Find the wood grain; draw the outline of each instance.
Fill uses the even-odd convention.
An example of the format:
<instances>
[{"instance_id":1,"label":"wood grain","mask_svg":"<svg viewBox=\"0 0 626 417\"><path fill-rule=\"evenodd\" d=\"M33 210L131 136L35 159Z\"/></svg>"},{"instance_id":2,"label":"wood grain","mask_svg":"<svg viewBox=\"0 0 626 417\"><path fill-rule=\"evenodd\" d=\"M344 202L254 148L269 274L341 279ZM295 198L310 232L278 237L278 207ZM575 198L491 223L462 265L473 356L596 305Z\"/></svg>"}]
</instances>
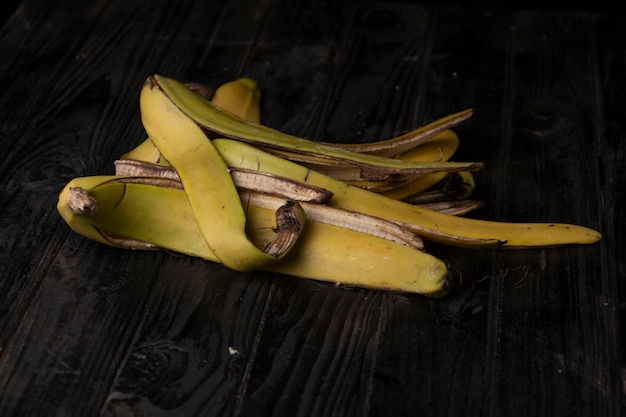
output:
<instances>
[{"instance_id":1,"label":"wood grain","mask_svg":"<svg viewBox=\"0 0 626 417\"><path fill-rule=\"evenodd\" d=\"M624 261L624 161L626 45L623 16L615 14L401 2L242 0L137 3L119 0L77 2L25 0L0 29L0 176L0 231L0 415L5 416L448 416L617 416L625 413L623 335L626 265ZM263 120L267 125L312 139L355 143L387 138L453 112L474 107L474 116L456 129L461 141L457 160L486 162L484 171L476 174L476 195L488 205L469 216L494 220L580 223L603 231L603 241L594 246L515 251L470 251L429 244L427 249L448 262L458 278L453 292L441 299L349 288L268 273L237 273L217 264L169 253L123 251L94 243L71 232L56 213L57 192L73 177L113 172L113 160L145 139L138 108L139 89L147 76L154 73L215 86L243 75L256 79L262 89Z\"/></svg>"}]
</instances>

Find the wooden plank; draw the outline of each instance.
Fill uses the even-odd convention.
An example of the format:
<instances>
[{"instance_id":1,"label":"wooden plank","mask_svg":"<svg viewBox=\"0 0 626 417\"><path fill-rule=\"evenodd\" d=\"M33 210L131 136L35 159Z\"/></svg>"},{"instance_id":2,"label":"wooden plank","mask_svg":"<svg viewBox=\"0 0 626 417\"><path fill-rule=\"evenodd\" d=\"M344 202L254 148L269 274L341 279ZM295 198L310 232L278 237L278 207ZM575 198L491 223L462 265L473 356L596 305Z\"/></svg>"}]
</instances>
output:
<instances>
[{"instance_id":1,"label":"wooden plank","mask_svg":"<svg viewBox=\"0 0 626 417\"><path fill-rule=\"evenodd\" d=\"M53 242L58 222L54 222L56 200L64 172L62 142L70 144L77 138L74 132L84 126L80 119L72 120L72 124L55 129L60 105L56 104L59 92L54 87L66 65L78 50L74 38L92 22L87 16L97 14L102 5L96 3L80 6L71 3L53 10L27 2L21 6L22 13L3 28L2 49L6 54L2 64L3 79L0 100L3 110L0 133L0 145L4 150L0 170L3 180L0 184L3 200L0 217L0 225L6 237L1 243L0 272L4 278L0 283L0 304L7 313L0 315L0 333L8 336L19 312L13 317L15 306L25 307L42 276L32 277L33 272L51 262L46 256L48 243ZM74 24L48 26L45 18L64 20ZM84 20L73 22L70 12L75 5L74 12L84 13ZM59 243L52 243L51 250L53 254ZM40 51L47 51L47 60ZM31 256L19 256L25 252Z\"/></svg>"},{"instance_id":2,"label":"wooden plank","mask_svg":"<svg viewBox=\"0 0 626 417\"><path fill-rule=\"evenodd\" d=\"M512 221L555 221L581 223L598 228L600 214L596 186L599 182L596 118L593 91L592 45L589 38L590 22L587 14L517 12L513 24L515 30L511 41L510 102L511 113L504 140L492 172L500 180L496 218ZM606 389L611 383L604 371L612 346L605 347L588 341L601 339L614 324L605 322L607 306L602 302L609 296L603 291L600 255L601 245L505 253L501 264L509 273L493 290L493 302L489 308L499 312L488 324L491 337L497 339L488 352L491 393L487 407L494 414L522 413L526 415L570 415L574 413L612 415L611 410L605 407ZM581 189L585 191L585 199L580 198Z\"/></svg>"},{"instance_id":3,"label":"wooden plank","mask_svg":"<svg viewBox=\"0 0 626 417\"><path fill-rule=\"evenodd\" d=\"M607 327L607 332L602 339L607 348L607 356L606 377L610 382L607 388L608 395L607 408L617 415L626 415L626 401L624 364L626 360L623 339L626 329L626 309L622 301L626 295L626 286L624 282L626 275L626 261L623 255L626 249L626 237L624 233L626 229L626 210L623 185L626 180L624 134L626 126L623 116L626 93L626 43L621 33L625 23L623 14L595 16L593 23L595 39L594 60L597 70L597 79L596 90L599 98L596 110L600 122L598 129L601 134L599 146L601 153L599 161L602 180L598 188L601 200L602 228L604 235L604 243L601 254L604 278L601 283L606 297L604 301L606 318L603 320L615 327Z\"/></svg>"},{"instance_id":4,"label":"wooden plank","mask_svg":"<svg viewBox=\"0 0 626 417\"><path fill-rule=\"evenodd\" d=\"M12 337L3 341L3 353L0 359L0 411L7 416L27 415L34 416L82 416L98 414L124 353L124 349L133 341L136 326L144 319L142 307L159 264L152 254L129 254L119 251L113 263L109 248L85 243L78 237L72 236L60 251L28 309L21 318L18 328Z\"/></svg>"},{"instance_id":5,"label":"wooden plank","mask_svg":"<svg viewBox=\"0 0 626 417\"><path fill-rule=\"evenodd\" d=\"M139 4L117 1L65 4L25 1L16 17L2 28L1 94L0 144L8 155L0 163L1 186L0 226L6 238L0 244L0 416L113 415L394 415L619 415L624 413L621 364L625 359L620 344L624 266L622 209L624 45L621 15L592 20L587 15L437 7L389 2L312 2L300 7L278 0ZM476 194L490 203L474 216L502 220L557 220L579 222L606 230L604 243L595 247L515 252L471 252L429 245L463 276L458 288L444 300L355 289L263 273L241 274L202 260L168 254L124 251L98 245L68 231L53 210L60 187L72 177L112 171L112 160L144 139L137 108L138 91L146 75L156 72L215 85L244 74L259 79L264 90L264 119L270 125L316 139L352 142L386 138L453 111L474 106L476 115L457 129L463 142L458 159L486 161Z\"/></svg>"},{"instance_id":6,"label":"wooden plank","mask_svg":"<svg viewBox=\"0 0 626 417\"><path fill-rule=\"evenodd\" d=\"M383 307L386 318L374 374L371 404L372 415L484 415L485 396L488 391L485 354L494 335L487 332L486 323L492 313L488 291L492 276L499 274L497 253L490 251L477 251L453 249L430 244L427 250L450 263L450 269L458 274L459 281L450 294L439 300L428 300L421 297L406 297L387 295ZM422 80L422 97L416 115L417 119L426 121L468 108L474 108L476 115L456 128L461 144L456 160L484 161L489 166L495 157L491 152L500 140L502 109L507 84L506 62L511 14L505 11L487 12L480 9L439 8L430 27L427 61ZM477 199L487 198L490 181L488 174L477 174ZM475 218L489 215L481 211ZM491 197L487 204L498 202Z\"/></svg>"},{"instance_id":7,"label":"wooden plank","mask_svg":"<svg viewBox=\"0 0 626 417\"><path fill-rule=\"evenodd\" d=\"M330 112L321 119L316 138L323 141L351 143L368 142L391 138L416 127L413 110L418 106L423 57L429 41L426 36L429 19L429 10L426 6L382 2L357 5L349 17L341 47L337 52L335 73L332 80L332 88L325 102Z\"/></svg>"},{"instance_id":8,"label":"wooden plank","mask_svg":"<svg viewBox=\"0 0 626 417\"><path fill-rule=\"evenodd\" d=\"M34 198L46 213L40 220L22 228L27 238L19 242L28 244L4 253L29 252L34 256L31 269L12 263L13 271L5 270L3 276L20 278L23 291L18 284L3 292L2 306L12 313L3 317L6 322L2 346L26 346L5 351L1 358L3 396L0 405L3 416L27 411L31 415L79 415L95 412L101 408L118 371L117 367L126 356L136 329L142 319L141 312L161 258L106 248L72 234L69 241L57 252L67 233L53 228L48 217L54 215L56 195L64 182L77 175L89 175L113 169L108 163L116 152L115 147L126 135L135 138L143 136L137 113L138 93L145 76L154 71L170 48L172 39L191 15L189 5L183 4L173 11L168 5L146 5L143 9L126 1L109 5L89 26L70 39L79 46L65 53L80 57L69 65L65 55L52 59L50 64L64 67L47 92L62 92L43 97L54 104L55 119L40 119L31 127L33 140L22 138L20 156L49 136L55 138L53 145L36 151L35 155L43 161L54 161L53 168L34 160L15 169L15 182L21 181L22 188L13 194L12 205L24 198ZM93 286L93 281L108 280L136 274L131 261L136 256L146 256L150 266L141 273L140 289L134 293L121 284L116 286L122 294L101 292ZM51 177L34 185L44 185L47 201L29 192L27 178L41 176L40 170ZM47 242L36 237L39 229L56 233L57 242L45 253ZM105 314L108 304L118 307L117 298L128 300L117 314ZM204 21L220 14L207 13ZM74 267L69 277L68 262ZM38 372L39 366L51 373ZM47 257L41 263L41 252ZM148 49L145 40L152 40ZM74 246L81 246L77 255ZM114 265L120 270L106 268ZM98 325L90 328L90 321ZM39 401L28 401L35 396Z\"/></svg>"},{"instance_id":9,"label":"wooden plank","mask_svg":"<svg viewBox=\"0 0 626 417\"><path fill-rule=\"evenodd\" d=\"M168 256L158 273L142 310L143 320L134 330L134 340L103 407L101 416L161 415L216 416L231 415L237 405L241 381L248 372L249 362L255 358L254 346L260 319L265 316L266 302L272 286L271 277L260 274L253 277L220 267L214 267L202 260L185 257ZM133 311L132 306L125 306L124 310Z\"/></svg>"},{"instance_id":10,"label":"wooden plank","mask_svg":"<svg viewBox=\"0 0 626 417\"><path fill-rule=\"evenodd\" d=\"M264 415L360 415L367 412L371 398L371 383L382 327L387 322L380 309L386 295L372 291L335 288L327 284L302 282L288 278L275 283L276 291L270 301L270 313L264 322L257 351L240 409L241 415L260 413ZM347 22L345 27L332 38L327 32L308 34L302 42L306 45L284 46L291 61L296 63L288 68L295 91L303 91L306 95L295 98L316 115L290 115L283 121L271 122L295 133L318 139L350 141L367 140L369 128L380 135L380 123L387 119L387 129L396 129L400 123L405 128L414 113L408 104L409 111L400 111L394 106L417 100L419 85L415 80L421 61L416 55L423 44L420 40L425 32L420 25L412 26L418 17L425 20L423 7L369 3L345 10L346 15L333 15L335 19L324 23L330 28L341 29L337 22ZM295 22L294 27L282 25L280 39L298 38L300 20L292 16L286 22ZM324 11L310 8L302 13L314 22L325 16ZM273 33L264 31L260 35L260 48L272 42ZM312 70L304 65L299 54L315 57ZM333 61L327 59L329 43L335 47ZM292 94L292 88L285 88L268 94ZM310 89L309 72L315 69L314 88ZM274 29L271 18L275 11L270 11L266 27ZM292 127L299 118L304 117L304 125L297 128ZM360 127L359 138L353 137L355 125ZM367 34L381 24L375 35ZM367 120L361 118L363 112L369 113ZM283 102L272 101L279 109ZM281 79L287 77L279 72Z\"/></svg>"},{"instance_id":11,"label":"wooden plank","mask_svg":"<svg viewBox=\"0 0 626 417\"><path fill-rule=\"evenodd\" d=\"M257 43L249 61L248 74L258 80L262 93L263 123L284 132L315 140L320 138L315 135L321 119L329 113L329 94L333 81L338 55L341 50L345 32L349 32L349 18L353 7L349 1L338 4L329 4L314 2L305 6L296 7L286 2L273 2L268 11L266 20L258 35Z\"/></svg>"},{"instance_id":12,"label":"wooden plank","mask_svg":"<svg viewBox=\"0 0 626 417\"><path fill-rule=\"evenodd\" d=\"M235 415L298 415L317 416L340 415L366 415L370 398L370 383L380 335L382 293L359 289L336 288L327 284L286 278L278 284L269 305L269 313L264 322L260 340L245 389L245 395Z\"/></svg>"},{"instance_id":13,"label":"wooden plank","mask_svg":"<svg viewBox=\"0 0 626 417\"><path fill-rule=\"evenodd\" d=\"M1 303L11 314L0 319L4 335L9 335L30 297L39 285L67 232L55 210L58 192L71 177L112 171L112 166L103 166L111 157L113 147L122 135L138 136L137 111L138 81L132 65L122 65L137 59L135 49L141 40L138 16L146 16L146 11L127 4L114 10L118 15L108 15L99 3L93 3L85 10L72 3L67 3L45 16L62 24L54 24L34 18L31 24L41 23L32 30L37 35L23 36L19 29L2 39L15 43L14 38L24 39L25 43L10 49L24 50L27 54L15 53L15 64L7 73L16 75L14 81L3 90L4 103L10 112L3 122L2 147L8 150L0 169L5 180L1 186L7 202L1 217L8 237L3 251L2 274L10 278L2 281ZM24 85L30 86L23 100L16 99ZM148 67L153 65L146 54L141 62ZM133 17L137 23L131 26L121 23ZM75 25L71 18L79 14L84 15ZM30 62L36 55L43 62L39 65ZM100 17L101 30L91 28ZM24 12L40 9L26 5ZM158 59L159 48L150 49ZM31 257L15 257L21 253L28 253ZM30 16L24 15L24 22L31 23ZM151 30L159 30L165 22L152 22L163 24ZM36 51L46 51L47 55L38 55ZM142 78L147 71L139 70ZM25 209L28 217L20 215ZM24 218L23 224L14 220ZM24 70L34 66L32 71Z\"/></svg>"}]
</instances>

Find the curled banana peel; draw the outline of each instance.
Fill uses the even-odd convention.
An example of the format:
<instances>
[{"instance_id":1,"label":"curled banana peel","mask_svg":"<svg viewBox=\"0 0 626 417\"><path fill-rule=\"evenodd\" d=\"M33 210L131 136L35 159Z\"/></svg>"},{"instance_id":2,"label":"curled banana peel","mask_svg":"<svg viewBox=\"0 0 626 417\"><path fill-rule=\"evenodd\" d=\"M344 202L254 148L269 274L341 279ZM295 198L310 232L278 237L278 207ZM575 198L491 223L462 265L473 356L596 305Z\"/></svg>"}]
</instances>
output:
<instances>
[{"instance_id":1,"label":"curled banana peel","mask_svg":"<svg viewBox=\"0 0 626 417\"><path fill-rule=\"evenodd\" d=\"M350 167L359 173L360 178L371 180L387 179L396 175L424 174L443 171L450 172L480 170L483 164L478 162L434 162L410 161L384 157L351 151L326 145L283 133L260 124L249 122L218 107L210 101L201 97L176 80L158 75L148 78L148 84L155 86L182 112L206 130L211 139L221 137L234 138L254 145L289 158L294 161L312 163L322 165Z\"/></svg>"},{"instance_id":2,"label":"curled banana peel","mask_svg":"<svg viewBox=\"0 0 626 417\"><path fill-rule=\"evenodd\" d=\"M434 141L441 141L441 138L435 139L442 133L448 131L453 127L470 118L474 112L471 108L466 110L446 116L403 135L387 140L363 144L337 144L325 143L326 145L351 151L387 157L397 157L408 152L415 152L410 157L402 158L405 159L419 161L426 161L435 160L426 155L434 149L428 144ZM450 137L451 141L448 146L454 148L453 153L459 142ZM439 149L434 148L438 153Z\"/></svg>"},{"instance_id":3,"label":"curled banana peel","mask_svg":"<svg viewBox=\"0 0 626 417\"><path fill-rule=\"evenodd\" d=\"M471 110L450 115L407 134L374 144L344 145L317 143L285 134L260 124L260 93L254 80L243 78L221 85L208 99L176 80L156 75L147 79L140 96L141 115L148 139L116 160L116 175L75 178L60 193L57 208L63 219L74 231L100 243L128 249L169 250L223 264L240 272L257 269L300 277L381 290L417 293L439 298L449 291L449 272L445 262L426 252L423 240L467 248L524 248L596 243L602 236L596 230L576 225L553 223L510 223L475 220L460 216L482 205L468 199L475 186L472 172L481 168L481 163L450 162L460 142L451 128L471 116Z\"/></svg>"},{"instance_id":4,"label":"curled banana peel","mask_svg":"<svg viewBox=\"0 0 626 417\"><path fill-rule=\"evenodd\" d=\"M305 278L315 279L382 290L414 292L434 296L443 295L446 291L447 268L443 262L424 252L419 239L390 222L374 219L347 223L343 216L366 216L315 203L301 202L307 218L305 226L295 244L280 261L262 265L259 269ZM112 176L74 178L61 192L58 209L62 216L74 231L100 243L125 248L150 250L165 249L218 262L222 262L209 246L201 232L184 190L171 182L159 182L153 177L146 182L134 177ZM276 209L285 201L280 197L242 190L241 197L246 203L247 229L250 239L263 248L276 240ZM68 201L81 200L78 206L90 207L81 213Z\"/></svg>"},{"instance_id":5,"label":"curled banana peel","mask_svg":"<svg viewBox=\"0 0 626 417\"><path fill-rule=\"evenodd\" d=\"M212 143L197 124L187 116L157 88L149 86L141 90L140 103L142 122L147 133L164 158L176 169L189 201L195 220L208 245L220 261L230 268L241 271L253 270L279 259L281 254L270 253L258 247L248 239L246 232L246 216L228 168ZM292 244L297 239L297 235L293 234ZM302 225L293 229L299 232ZM285 254L290 245L285 245Z\"/></svg>"},{"instance_id":6,"label":"curled banana peel","mask_svg":"<svg viewBox=\"0 0 626 417\"><path fill-rule=\"evenodd\" d=\"M331 191L333 195L328 204L382 218L395 222L426 239L453 246L469 248L517 248L540 247L595 243L601 238L601 234L593 229L577 225L557 223L514 223L479 220L449 215L426 209L343 183L337 180L239 141L228 139L215 139L215 146L229 166L257 170L279 176L289 175L293 180L317 186Z\"/></svg>"},{"instance_id":7,"label":"curled banana peel","mask_svg":"<svg viewBox=\"0 0 626 417\"><path fill-rule=\"evenodd\" d=\"M402 154L397 157L404 160L423 161L449 161L459 147L459 139L456 133L449 129L447 129L425 139L415 148ZM402 182L398 181L390 187L389 182L380 182L377 187L369 188L373 191L379 192L391 198L397 199L401 199L419 194L441 182L450 173L444 172L437 172L413 177L405 176L406 181ZM353 182L349 184L365 188L358 182ZM465 172L471 175L468 170L459 172Z\"/></svg>"}]
</instances>

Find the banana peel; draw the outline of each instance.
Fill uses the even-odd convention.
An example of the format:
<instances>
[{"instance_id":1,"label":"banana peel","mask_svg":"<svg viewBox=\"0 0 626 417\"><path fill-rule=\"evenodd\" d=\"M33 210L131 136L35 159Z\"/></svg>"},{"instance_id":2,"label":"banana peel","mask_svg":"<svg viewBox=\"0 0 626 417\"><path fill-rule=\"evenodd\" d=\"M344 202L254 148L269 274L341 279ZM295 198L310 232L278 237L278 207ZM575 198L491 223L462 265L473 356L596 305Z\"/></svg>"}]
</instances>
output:
<instances>
[{"instance_id":1,"label":"banana peel","mask_svg":"<svg viewBox=\"0 0 626 417\"><path fill-rule=\"evenodd\" d=\"M235 115L247 121L258 124L261 123L260 105L261 93L256 82L252 79L247 77L243 77L223 84L217 88L210 100L212 104L231 114Z\"/></svg>"},{"instance_id":2,"label":"banana peel","mask_svg":"<svg viewBox=\"0 0 626 417\"><path fill-rule=\"evenodd\" d=\"M344 145L311 142L260 125L260 93L254 80L242 78L220 86L209 100L176 80L157 75L148 78L140 95L141 118L149 138L116 161L116 175L75 178L60 193L57 210L74 231L103 244L132 249L152 250L165 249L218 262L240 271L259 269L307 278L381 290L411 292L438 298L450 290L447 264L426 252L422 239L464 248L525 248L597 243L601 233L582 226L558 223L511 223L486 221L459 217L483 204L467 199L475 187L472 172L483 167L480 163L449 162L460 142L451 128L472 115L471 109L448 116L402 136L370 144ZM451 178L457 178L457 188L446 187Z\"/></svg>"},{"instance_id":3,"label":"banana peel","mask_svg":"<svg viewBox=\"0 0 626 417\"><path fill-rule=\"evenodd\" d=\"M289 154L289 159L299 162L307 162L325 165L351 167L359 172L361 178L371 180L386 179L394 175L421 174L444 171L448 172L480 170L483 163L408 161L355 152L325 145L284 133L257 123L252 123L221 109L208 100L204 99L176 80L159 75L155 75L148 78L143 90L148 89L161 91L176 107L208 132L210 138L227 137L250 143L270 151L281 152L281 155Z\"/></svg>"},{"instance_id":4,"label":"banana peel","mask_svg":"<svg viewBox=\"0 0 626 417\"><path fill-rule=\"evenodd\" d=\"M335 208L319 204L303 202L307 212L305 225L296 242L280 261L261 265L260 269L305 278L381 290L418 293L434 297L443 295L449 290L448 271L445 263L424 252L419 240L396 225L380 219L363 222L371 227L358 226L347 228L345 219L334 220L332 215L316 213L318 209L337 212ZM209 246L200 229L184 190L167 182L160 182L152 177L149 182L138 181L136 177L108 176L74 178L60 193L58 211L69 226L76 232L100 243L123 248L150 250L168 250L217 262L222 262ZM284 200L278 199L268 200L266 194L242 194L246 209L248 236L261 248L276 239L276 206ZM386 226L396 238L383 234L376 235ZM342 216L363 216L358 213L342 211Z\"/></svg>"},{"instance_id":5,"label":"banana peel","mask_svg":"<svg viewBox=\"0 0 626 417\"><path fill-rule=\"evenodd\" d=\"M473 114L473 109L466 109L466 110L449 115L427 124L419 128L400 136L387 140L361 144L342 144L321 142L329 146L355 152L364 153L392 158L407 154L409 152L416 150L415 154L410 158L403 158L419 161L426 161L437 160L425 155L432 151L429 143L440 140L439 135L447 131L450 132L453 127L470 118ZM451 144L455 151L458 144L458 140L454 146L454 139Z\"/></svg>"},{"instance_id":6,"label":"banana peel","mask_svg":"<svg viewBox=\"0 0 626 417\"><path fill-rule=\"evenodd\" d=\"M288 176L295 181L301 182L329 190L334 194L328 204L397 222L425 239L452 246L467 248L511 248L550 247L575 244L591 244L596 242L602 237L599 232L583 226L559 223L516 223L489 221L453 216L426 209L400 201L347 184L261 150L246 143L230 139L214 139L214 144L228 166L256 170L279 176Z\"/></svg>"}]
</instances>

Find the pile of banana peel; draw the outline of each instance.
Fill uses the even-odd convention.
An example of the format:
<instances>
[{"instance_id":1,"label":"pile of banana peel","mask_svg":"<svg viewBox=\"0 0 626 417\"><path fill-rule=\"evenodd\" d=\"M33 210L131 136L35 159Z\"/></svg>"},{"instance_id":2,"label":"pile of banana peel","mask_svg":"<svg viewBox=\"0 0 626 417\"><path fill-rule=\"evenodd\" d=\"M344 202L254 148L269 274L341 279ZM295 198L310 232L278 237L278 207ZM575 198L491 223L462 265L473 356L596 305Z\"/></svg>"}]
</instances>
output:
<instances>
[{"instance_id":1,"label":"pile of banana peel","mask_svg":"<svg viewBox=\"0 0 626 417\"><path fill-rule=\"evenodd\" d=\"M227 83L214 90L159 75L149 76L140 92L141 119L147 135L145 141L115 161L115 175L74 178L61 190L57 210L73 231L103 244L138 250L168 250L217 262L238 271L264 270L298 277L380 290L416 293L438 298L450 290L448 265L425 250L425 241L471 249L550 247L577 244L593 244L602 238L599 232L582 226L562 223L512 223L477 220L463 216L483 204L470 198L475 185L472 173L483 168L480 162L452 162L459 140L452 128L471 116L471 109L450 115L392 139L362 144L342 144L310 141L262 125L260 118L260 93L256 81L245 77Z\"/></svg>"}]
</instances>

